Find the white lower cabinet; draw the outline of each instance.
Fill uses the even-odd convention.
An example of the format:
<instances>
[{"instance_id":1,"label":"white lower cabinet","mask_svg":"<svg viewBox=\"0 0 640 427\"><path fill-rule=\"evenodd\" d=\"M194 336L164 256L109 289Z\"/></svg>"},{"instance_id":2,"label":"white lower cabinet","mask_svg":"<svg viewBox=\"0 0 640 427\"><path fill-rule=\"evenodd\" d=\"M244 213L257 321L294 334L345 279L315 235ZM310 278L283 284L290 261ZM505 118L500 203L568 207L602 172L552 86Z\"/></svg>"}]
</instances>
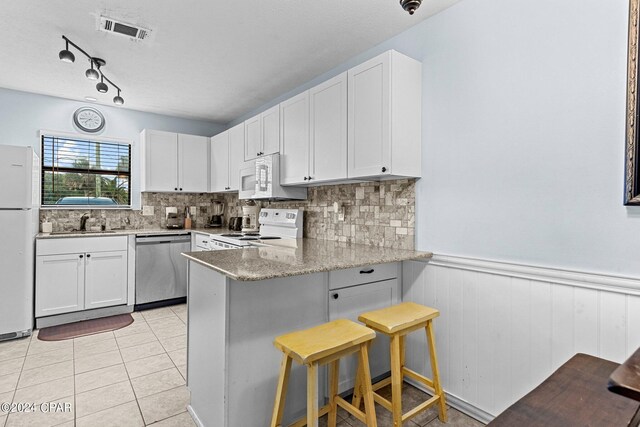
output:
<instances>
[{"instance_id":1,"label":"white lower cabinet","mask_svg":"<svg viewBox=\"0 0 640 427\"><path fill-rule=\"evenodd\" d=\"M84 287L85 277L84 254L73 253L71 254L36 256L36 317L40 317L77 311L84 310Z\"/></svg>"},{"instance_id":2,"label":"white lower cabinet","mask_svg":"<svg viewBox=\"0 0 640 427\"><path fill-rule=\"evenodd\" d=\"M400 286L397 276L395 278L336 289L329 290L329 320L344 318L357 322L357 318L361 313L390 306L400 302ZM372 379L390 371L389 340L385 335L377 334L369 353L370 368ZM339 392L345 391L353 387L357 365L357 360L355 354L342 359L340 364ZM334 287L330 276L330 288ZM366 267L359 270L360 271L369 271ZM397 264L392 264L395 268L397 272Z\"/></svg>"},{"instance_id":3,"label":"white lower cabinet","mask_svg":"<svg viewBox=\"0 0 640 427\"><path fill-rule=\"evenodd\" d=\"M123 304L127 304L127 251L115 251L113 252L105 252L87 253L85 257L85 300L84 309L90 309L99 308Z\"/></svg>"},{"instance_id":4,"label":"white lower cabinet","mask_svg":"<svg viewBox=\"0 0 640 427\"><path fill-rule=\"evenodd\" d=\"M128 295L128 256L126 236L71 238L38 240L36 246L36 276L35 297L36 301L35 314L36 318L66 313L126 304Z\"/></svg>"}]
</instances>

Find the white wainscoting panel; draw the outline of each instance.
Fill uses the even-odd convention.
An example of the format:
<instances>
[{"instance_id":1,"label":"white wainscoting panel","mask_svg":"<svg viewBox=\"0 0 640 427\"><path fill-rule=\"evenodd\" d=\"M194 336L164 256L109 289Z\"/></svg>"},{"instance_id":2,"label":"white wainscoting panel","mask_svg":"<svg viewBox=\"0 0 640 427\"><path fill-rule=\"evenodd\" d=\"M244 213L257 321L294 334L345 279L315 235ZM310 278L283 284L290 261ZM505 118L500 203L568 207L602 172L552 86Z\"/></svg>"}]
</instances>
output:
<instances>
[{"instance_id":1,"label":"white wainscoting panel","mask_svg":"<svg viewBox=\"0 0 640 427\"><path fill-rule=\"evenodd\" d=\"M447 256L436 256L429 262L405 262L403 269L403 299L438 308L442 314L435 321L437 351L444 388L453 400L481 419L491 419L530 391L577 352L586 353L621 363L640 346L640 279L600 275ZM424 334L414 333L407 340L407 363L410 368L431 377Z\"/></svg>"}]
</instances>

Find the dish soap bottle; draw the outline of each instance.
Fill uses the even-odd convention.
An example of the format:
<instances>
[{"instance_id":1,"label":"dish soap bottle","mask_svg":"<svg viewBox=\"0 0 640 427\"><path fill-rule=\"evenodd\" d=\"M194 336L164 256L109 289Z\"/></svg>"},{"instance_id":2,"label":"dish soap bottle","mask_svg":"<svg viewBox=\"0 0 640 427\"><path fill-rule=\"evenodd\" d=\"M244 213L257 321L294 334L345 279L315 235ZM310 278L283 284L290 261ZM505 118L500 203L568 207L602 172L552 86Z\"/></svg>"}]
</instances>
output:
<instances>
[{"instance_id":1,"label":"dish soap bottle","mask_svg":"<svg viewBox=\"0 0 640 427\"><path fill-rule=\"evenodd\" d=\"M189 207L185 207L185 212L184 229L191 229L192 225L192 221L189 209Z\"/></svg>"}]
</instances>

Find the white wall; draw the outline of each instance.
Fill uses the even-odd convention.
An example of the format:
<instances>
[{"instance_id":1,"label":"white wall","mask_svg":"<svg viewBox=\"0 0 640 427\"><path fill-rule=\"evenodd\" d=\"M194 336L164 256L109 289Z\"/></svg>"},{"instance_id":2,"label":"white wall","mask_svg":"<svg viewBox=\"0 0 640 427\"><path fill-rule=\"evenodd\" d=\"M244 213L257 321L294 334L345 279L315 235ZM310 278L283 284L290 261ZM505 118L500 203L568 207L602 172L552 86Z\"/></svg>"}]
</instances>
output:
<instances>
[{"instance_id":1,"label":"white wall","mask_svg":"<svg viewBox=\"0 0 640 427\"><path fill-rule=\"evenodd\" d=\"M74 111L81 106L92 106L100 110L105 117L106 126L99 135L106 138L111 137L126 139L133 142L132 155L133 206L139 207L139 188L140 183L139 170L139 135L142 130L146 128L207 136L211 136L224 130L224 125L206 121L185 119L89 103L80 102L59 98L0 88L0 144L11 145L33 146L36 152L40 153L40 142L37 137L40 130L56 131L81 134L74 128L72 118Z\"/></svg>"}]
</instances>

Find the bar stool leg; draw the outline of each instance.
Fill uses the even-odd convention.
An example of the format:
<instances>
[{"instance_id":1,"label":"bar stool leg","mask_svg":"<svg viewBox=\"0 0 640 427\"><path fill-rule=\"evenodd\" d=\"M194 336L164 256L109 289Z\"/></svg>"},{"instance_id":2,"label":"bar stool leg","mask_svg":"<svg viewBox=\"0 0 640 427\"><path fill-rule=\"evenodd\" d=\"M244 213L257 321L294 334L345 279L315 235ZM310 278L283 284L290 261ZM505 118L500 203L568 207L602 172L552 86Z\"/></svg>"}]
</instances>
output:
<instances>
[{"instance_id":1,"label":"bar stool leg","mask_svg":"<svg viewBox=\"0 0 640 427\"><path fill-rule=\"evenodd\" d=\"M318 427L318 366L316 363L307 364L307 427Z\"/></svg>"},{"instance_id":2,"label":"bar stool leg","mask_svg":"<svg viewBox=\"0 0 640 427\"><path fill-rule=\"evenodd\" d=\"M330 391L329 389L330 403L331 407L328 416L328 427L336 427L337 419L337 402L336 397L338 393L339 374L340 360L338 359L331 363L330 382Z\"/></svg>"},{"instance_id":3,"label":"bar stool leg","mask_svg":"<svg viewBox=\"0 0 640 427\"><path fill-rule=\"evenodd\" d=\"M279 377L276 394L273 413L270 427L277 427L281 426L284 406L286 398L287 387L288 383L292 360L287 354L284 354L281 363Z\"/></svg>"},{"instance_id":4,"label":"bar stool leg","mask_svg":"<svg viewBox=\"0 0 640 427\"><path fill-rule=\"evenodd\" d=\"M362 368L361 364L358 359L356 377L354 386L354 390L352 398L352 405L359 409L362 401L362 392L361 388Z\"/></svg>"},{"instance_id":5,"label":"bar stool leg","mask_svg":"<svg viewBox=\"0 0 640 427\"><path fill-rule=\"evenodd\" d=\"M439 406L439 420L444 423L447 422L447 416L445 396L442 389L439 374L435 343L435 336L432 321L428 320L426 328L426 332L430 356L434 388L435 392L440 398L438 402Z\"/></svg>"},{"instance_id":6,"label":"bar stool leg","mask_svg":"<svg viewBox=\"0 0 640 427\"><path fill-rule=\"evenodd\" d=\"M366 423L367 427L377 427L377 423L371 378L370 371L368 351L369 343L363 343L360 347L359 356L360 360L359 362L360 368L359 370L362 375L360 377L360 382L363 399L364 397L364 402L366 418Z\"/></svg>"},{"instance_id":7,"label":"bar stool leg","mask_svg":"<svg viewBox=\"0 0 640 427\"><path fill-rule=\"evenodd\" d=\"M391 335L391 360L392 410L394 427L402 427L402 380L403 382L401 367L401 361L400 336L396 335Z\"/></svg>"}]
</instances>

